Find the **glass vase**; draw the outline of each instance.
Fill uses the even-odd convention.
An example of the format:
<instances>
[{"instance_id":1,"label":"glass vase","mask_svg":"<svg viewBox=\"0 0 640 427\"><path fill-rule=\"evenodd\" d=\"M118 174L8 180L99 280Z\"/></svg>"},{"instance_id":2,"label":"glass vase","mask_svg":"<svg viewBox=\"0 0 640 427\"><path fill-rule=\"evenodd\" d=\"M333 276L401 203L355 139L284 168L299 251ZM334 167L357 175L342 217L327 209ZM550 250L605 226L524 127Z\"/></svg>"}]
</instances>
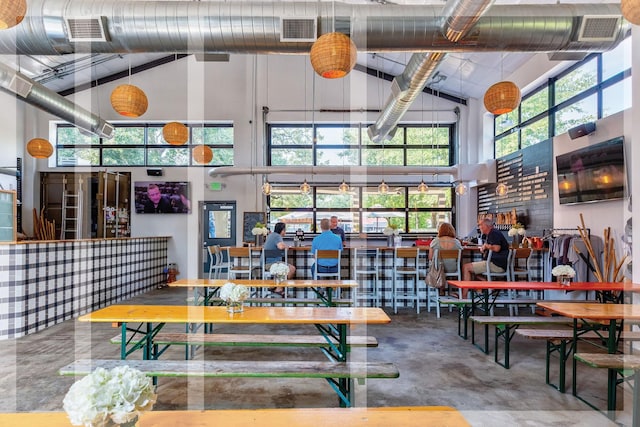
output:
<instances>
[{"instance_id":1,"label":"glass vase","mask_svg":"<svg viewBox=\"0 0 640 427\"><path fill-rule=\"evenodd\" d=\"M571 277L570 277L566 275L558 275L557 278L557 282L562 286L569 286L571 282Z\"/></svg>"},{"instance_id":2,"label":"glass vase","mask_svg":"<svg viewBox=\"0 0 640 427\"><path fill-rule=\"evenodd\" d=\"M286 281L286 275L274 275L274 279L275 285L279 287L280 286Z\"/></svg>"},{"instance_id":3,"label":"glass vase","mask_svg":"<svg viewBox=\"0 0 640 427\"><path fill-rule=\"evenodd\" d=\"M243 312L244 308L243 302L227 302L227 312L230 313L239 313Z\"/></svg>"},{"instance_id":4,"label":"glass vase","mask_svg":"<svg viewBox=\"0 0 640 427\"><path fill-rule=\"evenodd\" d=\"M128 422L123 423L119 424L114 424L121 427L135 427L138 421L138 417L135 417L134 419Z\"/></svg>"}]
</instances>

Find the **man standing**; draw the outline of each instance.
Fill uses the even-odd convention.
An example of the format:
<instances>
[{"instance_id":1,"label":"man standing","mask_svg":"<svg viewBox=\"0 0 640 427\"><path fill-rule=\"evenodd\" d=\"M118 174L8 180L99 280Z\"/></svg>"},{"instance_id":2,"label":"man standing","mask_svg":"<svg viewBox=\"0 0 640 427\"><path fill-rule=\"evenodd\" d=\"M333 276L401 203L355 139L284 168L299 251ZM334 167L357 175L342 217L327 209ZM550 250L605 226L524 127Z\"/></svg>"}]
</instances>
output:
<instances>
[{"instance_id":1,"label":"man standing","mask_svg":"<svg viewBox=\"0 0 640 427\"><path fill-rule=\"evenodd\" d=\"M339 236L331 232L329 219L323 218L320 223L321 233L312 240L311 252L315 255L317 250L342 250L343 248L342 241ZM338 267L339 259L322 259L318 261L318 272L323 273L329 273L338 272ZM311 271L315 273L315 264L311 266Z\"/></svg>"},{"instance_id":2,"label":"man standing","mask_svg":"<svg viewBox=\"0 0 640 427\"><path fill-rule=\"evenodd\" d=\"M340 227L338 225L338 217L334 215L330 217L330 228L332 232L340 237L342 242L344 243L345 241L345 234L344 230Z\"/></svg>"},{"instance_id":3,"label":"man standing","mask_svg":"<svg viewBox=\"0 0 640 427\"><path fill-rule=\"evenodd\" d=\"M494 228L492 220L488 219L484 219L478 224L483 238L483 243L479 250L482 252L483 261L487 259L489 251L493 251L490 267L490 272L503 273L507 268L507 262L509 250L509 246L507 241L502 233ZM463 280L467 281L472 280L472 275L482 274L486 272L486 261L468 263L463 265Z\"/></svg>"},{"instance_id":4,"label":"man standing","mask_svg":"<svg viewBox=\"0 0 640 427\"><path fill-rule=\"evenodd\" d=\"M144 213L173 213L173 211L170 200L166 197L162 195L158 185L152 183L148 185L147 193L148 199L144 205Z\"/></svg>"}]
</instances>

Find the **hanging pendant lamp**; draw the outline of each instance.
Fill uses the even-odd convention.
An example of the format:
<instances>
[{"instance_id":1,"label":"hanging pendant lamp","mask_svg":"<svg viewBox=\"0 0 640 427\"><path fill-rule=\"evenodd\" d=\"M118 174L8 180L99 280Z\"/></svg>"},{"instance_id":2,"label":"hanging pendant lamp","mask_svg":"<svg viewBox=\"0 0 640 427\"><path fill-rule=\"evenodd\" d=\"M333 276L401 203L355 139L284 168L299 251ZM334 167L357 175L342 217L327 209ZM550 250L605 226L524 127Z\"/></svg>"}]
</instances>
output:
<instances>
[{"instance_id":1,"label":"hanging pendant lamp","mask_svg":"<svg viewBox=\"0 0 640 427\"><path fill-rule=\"evenodd\" d=\"M0 2L0 30L11 28L19 24L23 19L27 10L26 0L6 0Z\"/></svg>"},{"instance_id":2,"label":"hanging pendant lamp","mask_svg":"<svg viewBox=\"0 0 640 427\"><path fill-rule=\"evenodd\" d=\"M48 140L40 138L34 138L28 142L26 147L27 151L32 157L42 159L50 157L53 153L53 146Z\"/></svg>"},{"instance_id":3,"label":"hanging pendant lamp","mask_svg":"<svg viewBox=\"0 0 640 427\"><path fill-rule=\"evenodd\" d=\"M315 41L310 50L310 59L312 66L316 73L322 77L329 79L341 78L347 75L353 68L356 62L357 56L357 49L355 44L347 35L337 32L333 32L324 34Z\"/></svg>"},{"instance_id":4,"label":"hanging pendant lamp","mask_svg":"<svg viewBox=\"0 0 640 427\"><path fill-rule=\"evenodd\" d=\"M124 84L115 88L111 94L110 98L112 106L117 113L124 116L135 118L140 116L145 113L148 107L148 102L145 92L136 86L128 84Z\"/></svg>"},{"instance_id":5,"label":"hanging pendant lamp","mask_svg":"<svg viewBox=\"0 0 640 427\"><path fill-rule=\"evenodd\" d=\"M200 164L209 164L213 159L213 153L210 147L205 145L199 145L194 148L192 154L194 162Z\"/></svg>"},{"instance_id":6,"label":"hanging pendant lamp","mask_svg":"<svg viewBox=\"0 0 640 427\"><path fill-rule=\"evenodd\" d=\"M379 185L378 187L378 191L380 194L384 194L388 193L389 189L389 186L385 183L384 178Z\"/></svg>"},{"instance_id":7,"label":"hanging pendant lamp","mask_svg":"<svg viewBox=\"0 0 640 427\"><path fill-rule=\"evenodd\" d=\"M184 124L177 122L170 122L165 125L162 130L163 136L166 142L172 145L182 145L186 143L188 139L188 128Z\"/></svg>"},{"instance_id":8,"label":"hanging pendant lamp","mask_svg":"<svg viewBox=\"0 0 640 427\"><path fill-rule=\"evenodd\" d=\"M425 183L422 179L420 183L417 187L419 193L427 193L428 191L428 187L426 183Z\"/></svg>"},{"instance_id":9,"label":"hanging pendant lamp","mask_svg":"<svg viewBox=\"0 0 640 427\"><path fill-rule=\"evenodd\" d=\"M499 183L497 186L495 191L497 196L506 196L508 192L508 186L503 183Z\"/></svg>"},{"instance_id":10,"label":"hanging pendant lamp","mask_svg":"<svg viewBox=\"0 0 640 427\"><path fill-rule=\"evenodd\" d=\"M491 86L486 92L484 96L484 104L486 109L494 115L499 115L508 113L517 108L521 100L521 92L517 85L509 81L502 81Z\"/></svg>"},{"instance_id":11,"label":"hanging pendant lamp","mask_svg":"<svg viewBox=\"0 0 640 427\"><path fill-rule=\"evenodd\" d=\"M303 183L300 186L300 192L305 195L309 194L311 189L311 188L306 179L305 179Z\"/></svg>"},{"instance_id":12,"label":"hanging pendant lamp","mask_svg":"<svg viewBox=\"0 0 640 427\"><path fill-rule=\"evenodd\" d=\"M268 196L271 194L272 188L271 184L267 181L265 181L262 186L261 189L263 194L267 196Z\"/></svg>"},{"instance_id":13,"label":"hanging pendant lamp","mask_svg":"<svg viewBox=\"0 0 640 427\"><path fill-rule=\"evenodd\" d=\"M467 192L467 186L462 182L460 182L456 185L455 190L456 194L460 196L462 196L466 194Z\"/></svg>"},{"instance_id":14,"label":"hanging pendant lamp","mask_svg":"<svg viewBox=\"0 0 640 427\"><path fill-rule=\"evenodd\" d=\"M640 25L640 0L621 0L621 4L620 6L622 14L627 21L635 25Z\"/></svg>"},{"instance_id":15,"label":"hanging pendant lamp","mask_svg":"<svg viewBox=\"0 0 640 427\"><path fill-rule=\"evenodd\" d=\"M341 184L339 185L338 190L340 193L344 194L348 193L350 188L348 184L343 180Z\"/></svg>"}]
</instances>

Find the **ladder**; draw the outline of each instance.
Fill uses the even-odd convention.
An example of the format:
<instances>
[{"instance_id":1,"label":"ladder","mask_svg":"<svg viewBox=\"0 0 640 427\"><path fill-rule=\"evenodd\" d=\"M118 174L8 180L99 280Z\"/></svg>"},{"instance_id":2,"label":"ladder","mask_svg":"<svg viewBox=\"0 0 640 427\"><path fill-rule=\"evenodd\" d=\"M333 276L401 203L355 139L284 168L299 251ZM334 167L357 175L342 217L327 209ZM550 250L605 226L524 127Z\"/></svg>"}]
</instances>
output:
<instances>
[{"instance_id":1,"label":"ladder","mask_svg":"<svg viewBox=\"0 0 640 427\"><path fill-rule=\"evenodd\" d=\"M81 182L79 192L75 194L68 192L66 188L66 176L63 182L64 182L64 188L62 200L62 214L60 240L73 239L78 239L82 237L82 199L83 201L82 183Z\"/></svg>"}]
</instances>

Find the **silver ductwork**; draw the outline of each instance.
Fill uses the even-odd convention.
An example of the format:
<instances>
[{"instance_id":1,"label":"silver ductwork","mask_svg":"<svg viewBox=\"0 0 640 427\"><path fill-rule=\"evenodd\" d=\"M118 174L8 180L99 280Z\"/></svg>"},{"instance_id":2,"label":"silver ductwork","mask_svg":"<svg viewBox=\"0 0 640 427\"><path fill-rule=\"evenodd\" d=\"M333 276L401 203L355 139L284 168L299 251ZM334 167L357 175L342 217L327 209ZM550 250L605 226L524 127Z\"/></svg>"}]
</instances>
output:
<instances>
[{"instance_id":1,"label":"silver ductwork","mask_svg":"<svg viewBox=\"0 0 640 427\"><path fill-rule=\"evenodd\" d=\"M5 64L0 62L0 89L15 95L20 99L34 106L50 113L74 125L79 128L104 138L111 138L113 135L114 127L104 120L49 89L21 74Z\"/></svg>"},{"instance_id":2,"label":"silver ductwork","mask_svg":"<svg viewBox=\"0 0 640 427\"><path fill-rule=\"evenodd\" d=\"M295 42L295 37L282 37L281 20L286 17L316 22L319 35L334 30L350 34L360 52L401 51L405 52L506 51L537 52L570 51L605 51L616 45L624 36L625 25L618 4L496 5L477 22L467 36L448 39L442 34L443 18L441 7L436 5L346 4L335 2L255 2L209 1L197 2L89 0L30 0L27 15L20 25L0 32L0 54L54 55L76 53L127 53L150 52L185 53L256 53L307 54L312 43L306 36ZM71 22L86 23L92 30L85 34L72 32ZM455 21L449 21L451 34L469 29ZM589 20L595 25L582 25ZM456 19L464 17L465 9Z\"/></svg>"},{"instance_id":3,"label":"silver ductwork","mask_svg":"<svg viewBox=\"0 0 640 427\"><path fill-rule=\"evenodd\" d=\"M375 142L379 142L387 138L392 140L397 124L423 89L428 79L447 54L436 52L430 54L418 53L413 54L403 73L392 81L392 93L376 122L368 128L368 137ZM441 31L448 40L458 41L464 37L491 5L494 0L449 0L443 10L442 14L445 18Z\"/></svg>"}]
</instances>

